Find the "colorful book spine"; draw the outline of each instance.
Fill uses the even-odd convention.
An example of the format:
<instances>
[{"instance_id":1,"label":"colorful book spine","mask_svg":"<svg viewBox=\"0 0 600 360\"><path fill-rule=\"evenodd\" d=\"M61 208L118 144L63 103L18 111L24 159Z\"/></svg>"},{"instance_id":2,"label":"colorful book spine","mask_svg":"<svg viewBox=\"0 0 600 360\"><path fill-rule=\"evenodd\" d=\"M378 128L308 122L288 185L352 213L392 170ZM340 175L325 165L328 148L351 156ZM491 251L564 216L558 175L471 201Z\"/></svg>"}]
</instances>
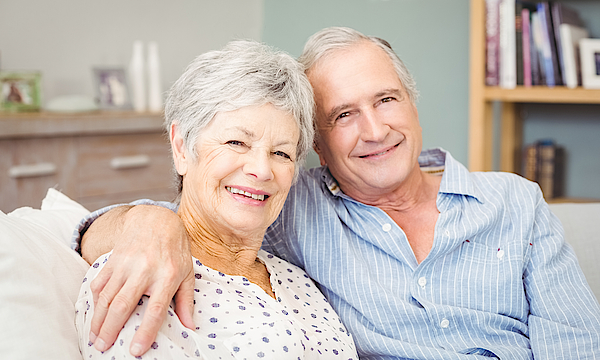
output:
<instances>
[{"instance_id":1,"label":"colorful book spine","mask_svg":"<svg viewBox=\"0 0 600 360\"><path fill-rule=\"evenodd\" d=\"M521 40L522 47L523 79L523 85L526 87L532 87L532 75L531 52L530 43L531 39L530 20L530 12L528 8L522 9L521 18L522 27Z\"/></svg>"},{"instance_id":2,"label":"colorful book spine","mask_svg":"<svg viewBox=\"0 0 600 360\"><path fill-rule=\"evenodd\" d=\"M583 27L583 23L576 11L559 2L554 2L550 4L551 10L554 34L557 52L557 59L558 61L562 79L562 84L567 85L565 70L566 71L565 65L564 52L563 53L564 48L562 44L563 40L563 37L560 30L561 24L568 24L580 27Z\"/></svg>"},{"instance_id":3,"label":"colorful book spine","mask_svg":"<svg viewBox=\"0 0 600 360\"><path fill-rule=\"evenodd\" d=\"M539 13L536 12L531 14L532 48L532 80L534 85L546 85L543 49L543 32L539 17Z\"/></svg>"},{"instance_id":4,"label":"colorful book spine","mask_svg":"<svg viewBox=\"0 0 600 360\"><path fill-rule=\"evenodd\" d=\"M500 28L499 18L500 4L500 0L486 0L486 78L486 85L491 86L499 86L499 62L500 40L499 34Z\"/></svg>"},{"instance_id":5,"label":"colorful book spine","mask_svg":"<svg viewBox=\"0 0 600 360\"><path fill-rule=\"evenodd\" d=\"M528 179L538 183L543 193L546 200L548 200L565 195L564 194L565 162L565 153L564 148L556 145L553 140L544 139L532 144L525 146L523 152L523 176Z\"/></svg>"},{"instance_id":6,"label":"colorful book spine","mask_svg":"<svg viewBox=\"0 0 600 360\"><path fill-rule=\"evenodd\" d=\"M500 86L509 89L515 88L517 84L516 38L515 27L515 0L503 0L500 5Z\"/></svg>"}]
</instances>

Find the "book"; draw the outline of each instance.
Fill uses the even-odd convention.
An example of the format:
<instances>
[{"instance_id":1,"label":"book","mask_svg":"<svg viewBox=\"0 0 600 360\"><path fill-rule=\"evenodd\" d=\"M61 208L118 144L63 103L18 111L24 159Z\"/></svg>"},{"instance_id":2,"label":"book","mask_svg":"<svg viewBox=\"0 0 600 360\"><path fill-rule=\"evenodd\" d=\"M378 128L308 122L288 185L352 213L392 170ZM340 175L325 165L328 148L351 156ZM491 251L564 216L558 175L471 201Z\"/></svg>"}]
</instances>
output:
<instances>
[{"instance_id":1,"label":"book","mask_svg":"<svg viewBox=\"0 0 600 360\"><path fill-rule=\"evenodd\" d=\"M537 63L537 55L532 52L533 40L531 24L531 16L537 9L537 4L532 2L517 0L516 7L516 11L521 13L520 14L515 23L520 22L521 33L519 34L517 24L517 37L521 39L520 43L517 43L518 62L517 65L517 80L518 84L526 86L538 85L539 80L534 82L533 77L539 78ZM519 61L522 61L522 80L519 79Z\"/></svg>"},{"instance_id":2,"label":"book","mask_svg":"<svg viewBox=\"0 0 600 360\"><path fill-rule=\"evenodd\" d=\"M526 40L523 32L525 31L524 26L528 26L529 22L529 11L536 9L536 4L530 1L516 0L515 3L515 36L516 58L516 85L524 85L525 69L525 60L530 58L528 42L528 34ZM527 51L523 48L527 45ZM523 10L530 10L526 12Z\"/></svg>"},{"instance_id":3,"label":"book","mask_svg":"<svg viewBox=\"0 0 600 360\"><path fill-rule=\"evenodd\" d=\"M542 140L538 142L539 151L538 149L539 172L537 175L537 181L539 184L546 200L552 199L563 195L564 163L564 149L554 144L553 140Z\"/></svg>"},{"instance_id":4,"label":"book","mask_svg":"<svg viewBox=\"0 0 600 360\"><path fill-rule=\"evenodd\" d=\"M524 177L532 181L536 181L537 177L537 144L530 144L525 146L523 153L523 158L522 162L523 166L522 173Z\"/></svg>"},{"instance_id":5,"label":"book","mask_svg":"<svg viewBox=\"0 0 600 360\"><path fill-rule=\"evenodd\" d=\"M499 85L504 88L510 89L515 88L517 84L516 73L516 44L515 21L515 0L503 0L500 4L500 34L500 51L499 72L500 74Z\"/></svg>"},{"instance_id":6,"label":"book","mask_svg":"<svg viewBox=\"0 0 600 360\"><path fill-rule=\"evenodd\" d=\"M542 2L538 4L538 10L539 18L542 30L543 52L543 62L546 85L553 88L556 85L562 85L562 78L560 74L559 63L558 64L556 45L549 2Z\"/></svg>"},{"instance_id":7,"label":"book","mask_svg":"<svg viewBox=\"0 0 600 360\"><path fill-rule=\"evenodd\" d=\"M543 193L546 201L557 197L564 196L565 160L565 151L563 147L557 145L553 140L547 139L543 139L524 147L523 152L523 166L522 173L525 178L538 183Z\"/></svg>"},{"instance_id":8,"label":"book","mask_svg":"<svg viewBox=\"0 0 600 360\"><path fill-rule=\"evenodd\" d=\"M560 32L560 26L563 24L568 24L580 27L584 27L583 23L577 11L571 8L570 8L559 2L553 2L550 4L552 17L554 33L557 51L557 59L560 67L562 78L562 83L566 85L564 57L562 43L562 36Z\"/></svg>"},{"instance_id":9,"label":"book","mask_svg":"<svg viewBox=\"0 0 600 360\"><path fill-rule=\"evenodd\" d=\"M539 18L539 12L534 12L531 16L531 24L532 40L531 44L532 56L532 79L533 85L546 85L545 67L543 63L544 59L543 50L543 36L542 34L543 30Z\"/></svg>"},{"instance_id":10,"label":"book","mask_svg":"<svg viewBox=\"0 0 600 360\"><path fill-rule=\"evenodd\" d=\"M577 26L568 24L560 24L561 42L562 51L564 62L564 81L566 86L570 88L574 88L582 84L581 75L581 67L579 45L579 40L580 40L589 36L587 29Z\"/></svg>"},{"instance_id":11,"label":"book","mask_svg":"<svg viewBox=\"0 0 600 360\"><path fill-rule=\"evenodd\" d=\"M486 0L486 74L485 81L488 86L499 86L499 59L500 41L499 36L500 26L499 20L500 0Z\"/></svg>"},{"instance_id":12,"label":"book","mask_svg":"<svg viewBox=\"0 0 600 360\"><path fill-rule=\"evenodd\" d=\"M523 5L521 1L517 0L515 4L515 36L516 58L516 85L524 85L524 60L523 37L523 21L522 14L523 10Z\"/></svg>"}]
</instances>

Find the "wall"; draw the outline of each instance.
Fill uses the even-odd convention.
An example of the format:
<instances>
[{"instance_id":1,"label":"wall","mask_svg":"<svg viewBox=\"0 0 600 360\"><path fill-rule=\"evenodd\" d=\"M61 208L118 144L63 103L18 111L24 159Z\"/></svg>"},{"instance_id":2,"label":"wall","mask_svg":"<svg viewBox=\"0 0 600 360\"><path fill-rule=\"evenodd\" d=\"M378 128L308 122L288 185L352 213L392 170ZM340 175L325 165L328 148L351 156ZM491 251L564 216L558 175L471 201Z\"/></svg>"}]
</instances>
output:
<instances>
[{"instance_id":1,"label":"wall","mask_svg":"<svg viewBox=\"0 0 600 360\"><path fill-rule=\"evenodd\" d=\"M380 37L389 41L416 79L422 97L417 106L424 135L424 148L440 146L452 152L453 156L466 164L468 157L467 133L468 129L468 0L441 1L437 0L305 0L301 1L283 0L265 0L263 40L289 52L295 56L299 56L307 38L322 28L330 26L346 26L354 28L366 34ZM315 155L309 165L319 165Z\"/></svg>"},{"instance_id":2,"label":"wall","mask_svg":"<svg viewBox=\"0 0 600 360\"><path fill-rule=\"evenodd\" d=\"M418 107L424 134L424 147L440 146L450 150L459 161L466 163L468 158L468 44L469 0L244 0L175 0L171 1L141 0L95 2L71 0L38 1L32 0L0 1L0 67L4 69L37 69L43 72L44 101L60 95L79 94L93 95L91 66L126 65L131 55L132 42L137 39L158 41L163 69L163 84L165 89L176 79L193 57L207 50L217 48L233 38L261 39L296 56L300 55L305 40L313 33L326 26L351 26L367 34L383 37L389 41L415 76L421 95ZM600 123L600 106L555 105L551 106L529 105L524 108L524 141L531 142L543 137L553 137L568 150L567 194L571 196L600 198L600 187L595 186L600 175ZM600 37L600 1L580 1L568 1L579 10L594 37ZM313 155L310 166L318 165L318 160Z\"/></svg>"},{"instance_id":3,"label":"wall","mask_svg":"<svg viewBox=\"0 0 600 360\"><path fill-rule=\"evenodd\" d=\"M7 70L41 70L43 74L42 86L44 103L57 96L79 94L92 96L94 92L92 74L92 66L127 66L131 56L133 40L158 41L162 70L163 86L165 90L178 78L187 64L196 56L203 52L220 47L233 38L250 38L260 40L262 27L263 0L177 0L163 1L155 0L99 1L61 0L44 1L34 0L1 0L0 5L0 67Z\"/></svg>"},{"instance_id":4,"label":"wall","mask_svg":"<svg viewBox=\"0 0 600 360\"><path fill-rule=\"evenodd\" d=\"M422 96L418 106L424 137L424 148L439 146L451 151L454 157L466 165L468 160L468 71L469 1L465 0L308 0L302 1L280 0L265 0L265 11L263 40L288 51L296 56L300 54L304 43L311 34L326 26L350 26L366 34L382 37L389 41L416 78ZM600 175L600 112L600 105L540 105L528 104L523 107L524 139L526 143L549 137L566 147L568 157L566 183L568 196L600 198L600 187L596 185ZM600 1L567 1L579 11L593 37L600 38ZM309 165L318 165L318 160L314 155Z\"/></svg>"}]
</instances>

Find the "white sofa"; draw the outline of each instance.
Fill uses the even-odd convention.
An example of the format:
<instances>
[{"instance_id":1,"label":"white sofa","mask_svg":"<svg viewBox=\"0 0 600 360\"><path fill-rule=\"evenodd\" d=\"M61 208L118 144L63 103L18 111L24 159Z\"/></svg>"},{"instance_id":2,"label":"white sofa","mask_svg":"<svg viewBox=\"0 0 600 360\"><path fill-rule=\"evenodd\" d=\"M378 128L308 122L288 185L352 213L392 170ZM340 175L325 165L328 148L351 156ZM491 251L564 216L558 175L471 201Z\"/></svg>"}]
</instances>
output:
<instances>
[{"instance_id":1,"label":"white sofa","mask_svg":"<svg viewBox=\"0 0 600 360\"><path fill-rule=\"evenodd\" d=\"M78 347L78 343L74 322L74 304L77 298L80 284L89 266L69 247L73 228L88 211L56 190L50 189L39 210L30 208L20 208L8 214L0 213L0 358L15 360L43 359L82 360ZM560 219L564 226L567 241L572 244L580 260L581 266L597 298L600 299L600 203L586 204L568 204L551 204L552 210Z\"/></svg>"}]
</instances>

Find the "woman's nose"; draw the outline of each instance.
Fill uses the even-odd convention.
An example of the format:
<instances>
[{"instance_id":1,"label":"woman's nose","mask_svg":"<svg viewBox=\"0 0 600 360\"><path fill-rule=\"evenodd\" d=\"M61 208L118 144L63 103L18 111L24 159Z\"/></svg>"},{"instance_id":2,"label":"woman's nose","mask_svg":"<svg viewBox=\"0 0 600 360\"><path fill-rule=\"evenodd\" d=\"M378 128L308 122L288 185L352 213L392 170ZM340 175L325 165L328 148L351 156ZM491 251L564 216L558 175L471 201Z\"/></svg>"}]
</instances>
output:
<instances>
[{"instance_id":1,"label":"woman's nose","mask_svg":"<svg viewBox=\"0 0 600 360\"><path fill-rule=\"evenodd\" d=\"M265 152L261 151L256 151L249 154L245 165L243 169L245 174L254 177L259 181L267 181L273 179L273 174L270 153L266 154Z\"/></svg>"}]
</instances>

